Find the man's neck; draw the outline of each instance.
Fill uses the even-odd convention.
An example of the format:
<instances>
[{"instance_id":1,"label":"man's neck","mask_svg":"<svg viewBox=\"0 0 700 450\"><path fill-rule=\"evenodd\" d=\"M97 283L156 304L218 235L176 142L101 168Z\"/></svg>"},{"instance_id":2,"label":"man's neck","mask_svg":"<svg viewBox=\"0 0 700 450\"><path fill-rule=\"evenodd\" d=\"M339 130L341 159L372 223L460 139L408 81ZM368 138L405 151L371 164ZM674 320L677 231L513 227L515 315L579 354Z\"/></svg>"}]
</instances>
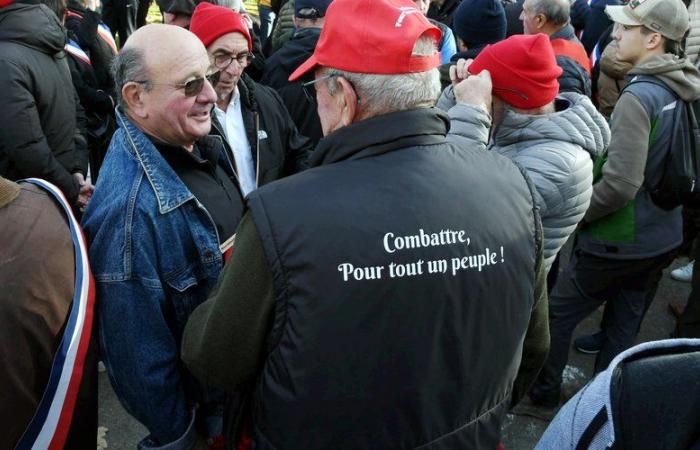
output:
<instances>
[{"instance_id":1,"label":"man's neck","mask_svg":"<svg viewBox=\"0 0 700 450\"><path fill-rule=\"evenodd\" d=\"M221 98L218 98L216 102L217 107L221 110L225 112L226 112L227 109L230 103L236 94L238 89L236 86L233 91L229 94Z\"/></svg>"},{"instance_id":2,"label":"man's neck","mask_svg":"<svg viewBox=\"0 0 700 450\"><path fill-rule=\"evenodd\" d=\"M650 59L657 56L663 55L665 53L662 51L648 51L641 55L640 56L636 61L632 63L634 67L637 67L641 65Z\"/></svg>"}]
</instances>

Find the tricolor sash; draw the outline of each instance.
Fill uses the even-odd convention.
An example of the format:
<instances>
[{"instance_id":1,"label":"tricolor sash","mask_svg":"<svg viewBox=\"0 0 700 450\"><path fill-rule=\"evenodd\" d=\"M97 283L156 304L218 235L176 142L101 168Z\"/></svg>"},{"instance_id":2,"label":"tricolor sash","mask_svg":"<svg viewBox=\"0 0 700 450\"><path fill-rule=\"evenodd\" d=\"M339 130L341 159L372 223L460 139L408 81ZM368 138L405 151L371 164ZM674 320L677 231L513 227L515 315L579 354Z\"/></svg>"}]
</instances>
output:
<instances>
[{"instance_id":1,"label":"tricolor sash","mask_svg":"<svg viewBox=\"0 0 700 450\"><path fill-rule=\"evenodd\" d=\"M102 40L106 42L112 50L114 56L118 54L118 49L112 33L108 26L103 23L100 23L97 30L98 34Z\"/></svg>"},{"instance_id":2,"label":"tricolor sash","mask_svg":"<svg viewBox=\"0 0 700 450\"><path fill-rule=\"evenodd\" d=\"M54 358L48 383L34 416L15 448L17 450L29 450L62 449L66 440L73 414L79 388L82 379L85 359L92 331L93 313L95 296L93 280L89 265L86 241L68 202L58 188L52 184L40 179L30 178L22 181L37 185L52 194L63 208L67 216L75 250L75 291L70 312L63 336Z\"/></svg>"},{"instance_id":3,"label":"tricolor sash","mask_svg":"<svg viewBox=\"0 0 700 450\"><path fill-rule=\"evenodd\" d=\"M97 29L97 33L100 39L101 39L109 45L114 55L118 54L118 49L115 41L111 31L108 26L103 23L99 23ZM81 19L84 17L75 11L67 10L67 17L76 17Z\"/></svg>"},{"instance_id":4,"label":"tricolor sash","mask_svg":"<svg viewBox=\"0 0 700 450\"><path fill-rule=\"evenodd\" d=\"M76 42L70 38L64 47L64 50L85 63L91 66L91 61L89 57L80 47L77 42Z\"/></svg>"}]
</instances>

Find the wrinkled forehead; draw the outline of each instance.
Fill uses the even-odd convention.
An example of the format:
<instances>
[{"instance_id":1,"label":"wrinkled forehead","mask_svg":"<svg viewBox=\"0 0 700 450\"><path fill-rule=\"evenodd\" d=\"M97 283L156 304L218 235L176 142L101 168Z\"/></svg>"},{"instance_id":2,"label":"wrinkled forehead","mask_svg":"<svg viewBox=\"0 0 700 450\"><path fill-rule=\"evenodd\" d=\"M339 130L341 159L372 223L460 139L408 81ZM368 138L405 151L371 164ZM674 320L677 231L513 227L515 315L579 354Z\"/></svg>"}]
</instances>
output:
<instances>
[{"instance_id":1,"label":"wrinkled forehead","mask_svg":"<svg viewBox=\"0 0 700 450\"><path fill-rule=\"evenodd\" d=\"M232 32L231 33L227 33L219 37L208 46L207 51L210 55L219 54L237 54L243 52L248 51L248 40L241 32Z\"/></svg>"}]
</instances>

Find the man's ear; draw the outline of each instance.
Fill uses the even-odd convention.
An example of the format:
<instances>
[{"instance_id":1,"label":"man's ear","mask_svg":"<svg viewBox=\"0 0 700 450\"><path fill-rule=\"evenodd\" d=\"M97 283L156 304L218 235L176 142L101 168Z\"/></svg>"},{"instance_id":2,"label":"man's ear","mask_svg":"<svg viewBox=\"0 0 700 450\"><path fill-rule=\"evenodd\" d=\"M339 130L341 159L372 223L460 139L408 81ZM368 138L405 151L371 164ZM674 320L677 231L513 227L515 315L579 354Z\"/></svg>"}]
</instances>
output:
<instances>
[{"instance_id":1,"label":"man's ear","mask_svg":"<svg viewBox=\"0 0 700 450\"><path fill-rule=\"evenodd\" d=\"M341 109L341 120L343 126L347 126L353 123L358 116L360 99L357 93L351 84L344 78L339 76L336 79L337 84L340 89L336 94L337 100Z\"/></svg>"},{"instance_id":2,"label":"man's ear","mask_svg":"<svg viewBox=\"0 0 700 450\"><path fill-rule=\"evenodd\" d=\"M298 29L297 20L295 15L293 13L292 18L292 20L294 29Z\"/></svg>"},{"instance_id":3,"label":"man's ear","mask_svg":"<svg viewBox=\"0 0 700 450\"><path fill-rule=\"evenodd\" d=\"M140 118L145 119L148 115L145 109L144 96L145 94L144 85L132 81L125 84L122 89L122 97L126 105L129 112L133 115Z\"/></svg>"},{"instance_id":4,"label":"man's ear","mask_svg":"<svg viewBox=\"0 0 700 450\"><path fill-rule=\"evenodd\" d=\"M543 29L547 22L547 18L544 14L540 13L539 13L535 15L534 20L536 26L538 30Z\"/></svg>"},{"instance_id":5,"label":"man's ear","mask_svg":"<svg viewBox=\"0 0 700 450\"><path fill-rule=\"evenodd\" d=\"M645 46L647 50L653 50L660 47L663 47L664 43L664 38L658 33L654 32L649 34L650 35L645 36Z\"/></svg>"}]
</instances>

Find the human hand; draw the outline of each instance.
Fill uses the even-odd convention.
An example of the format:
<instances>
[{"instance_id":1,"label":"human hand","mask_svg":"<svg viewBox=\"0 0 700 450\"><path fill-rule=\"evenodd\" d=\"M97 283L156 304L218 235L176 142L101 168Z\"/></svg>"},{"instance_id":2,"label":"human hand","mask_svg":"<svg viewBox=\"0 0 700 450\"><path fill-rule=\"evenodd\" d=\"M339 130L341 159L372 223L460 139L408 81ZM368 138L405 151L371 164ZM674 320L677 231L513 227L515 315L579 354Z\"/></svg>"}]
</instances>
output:
<instances>
[{"instance_id":1,"label":"human hand","mask_svg":"<svg viewBox=\"0 0 700 450\"><path fill-rule=\"evenodd\" d=\"M457 63L449 67L449 74L452 85L455 86L460 82L468 78L470 74L468 71L468 67L470 66L474 59L458 59Z\"/></svg>"},{"instance_id":2,"label":"human hand","mask_svg":"<svg viewBox=\"0 0 700 450\"><path fill-rule=\"evenodd\" d=\"M451 68L450 73L453 84L453 90L455 99L458 103L462 103L482 108L489 114L491 114L492 96L492 83L490 73L486 70L481 71L478 75L470 75L467 69L473 60L459 60L457 64Z\"/></svg>"},{"instance_id":3,"label":"human hand","mask_svg":"<svg viewBox=\"0 0 700 450\"><path fill-rule=\"evenodd\" d=\"M86 207L93 194L94 190L94 185L86 181L82 173L77 172L73 174L74 178L75 178L79 185L79 194L77 202L78 205L81 210Z\"/></svg>"}]
</instances>

